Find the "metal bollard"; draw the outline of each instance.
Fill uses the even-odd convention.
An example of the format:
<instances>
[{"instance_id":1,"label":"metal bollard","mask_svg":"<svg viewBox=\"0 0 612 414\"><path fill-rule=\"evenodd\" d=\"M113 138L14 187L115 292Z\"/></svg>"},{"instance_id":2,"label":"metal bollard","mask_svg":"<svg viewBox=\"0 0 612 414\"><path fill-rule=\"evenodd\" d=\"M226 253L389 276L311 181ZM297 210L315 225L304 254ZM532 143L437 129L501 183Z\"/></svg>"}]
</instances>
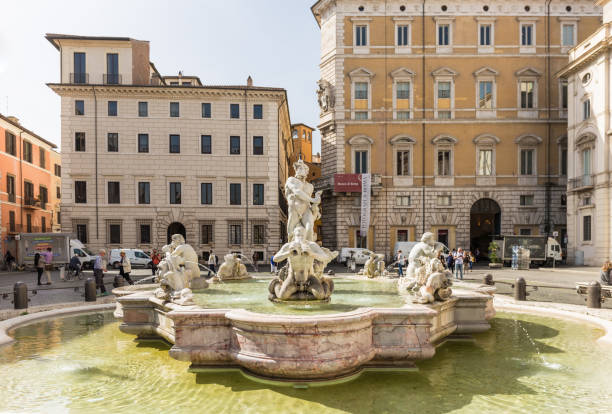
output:
<instances>
[{"instance_id":1,"label":"metal bollard","mask_svg":"<svg viewBox=\"0 0 612 414\"><path fill-rule=\"evenodd\" d=\"M493 279L493 275L489 273L490 274L486 274L483 278L483 284L491 286L494 285Z\"/></svg>"},{"instance_id":2,"label":"metal bollard","mask_svg":"<svg viewBox=\"0 0 612 414\"><path fill-rule=\"evenodd\" d=\"M518 301L525 301L527 296L526 291L526 283L524 278L520 277L516 279L516 281L514 285L514 299Z\"/></svg>"},{"instance_id":3,"label":"metal bollard","mask_svg":"<svg viewBox=\"0 0 612 414\"><path fill-rule=\"evenodd\" d=\"M96 300L96 283L94 279L95 278L88 278L85 282L84 286L85 294L85 301L88 302L95 302Z\"/></svg>"},{"instance_id":4,"label":"metal bollard","mask_svg":"<svg viewBox=\"0 0 612 414\"><path fill-rule=\"evenodd\" d=\"M601 286L598 281L591 282L587 288L587 308L601 308Z\"/></svg>"},{"instance_id":5,"label":"metal bollard","mask_svg":"<svg viewBox=\"0 0 612 414\"><path fill-rule=\"evenodd\" d=\"M22 282L16 282L14 285L14 309L28 309L28 296L27 287L26 283Z\"/></svg>"}]
</instances>

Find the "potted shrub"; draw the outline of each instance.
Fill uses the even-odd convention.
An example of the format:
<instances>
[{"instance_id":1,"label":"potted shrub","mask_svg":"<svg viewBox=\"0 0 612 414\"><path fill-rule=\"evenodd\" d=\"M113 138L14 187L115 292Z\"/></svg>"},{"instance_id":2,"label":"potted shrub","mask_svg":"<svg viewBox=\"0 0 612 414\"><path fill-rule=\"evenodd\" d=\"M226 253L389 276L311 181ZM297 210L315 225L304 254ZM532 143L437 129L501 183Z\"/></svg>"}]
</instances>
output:
<instances>
[{"instance_id":1,"label":"potted shrub","mask_svg":"<svg viewBox=\"0 0 612 414\"><path fill-rule=\"evenodd\" d=\"M498 257L499 246L497 242L493 241L489 244L488 249L490 262L489 265L490 268L502 268L503 265L499 256Z\"/></svg>"}]
</instances>

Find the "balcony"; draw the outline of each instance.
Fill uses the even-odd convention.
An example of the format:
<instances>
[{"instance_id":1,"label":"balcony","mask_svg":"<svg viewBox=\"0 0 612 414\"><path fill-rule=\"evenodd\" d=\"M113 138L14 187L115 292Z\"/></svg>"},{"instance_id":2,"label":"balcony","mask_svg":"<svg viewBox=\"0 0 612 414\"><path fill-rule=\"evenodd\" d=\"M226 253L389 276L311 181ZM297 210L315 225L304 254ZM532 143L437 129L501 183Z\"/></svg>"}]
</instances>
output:
<instances>
[{"instance_id":1,"label":"balcony","mask_svg":"<svg viewBox=\"0 0 612 414\"><path fill-rule=\"evenodd\" d=\"M28 226L24 224L25 225L15 224L11 226L9 223L8 230L8 234L31 233L38 233L42 232L42 228L39 226L30 226L28 229ZM49 228L45 228L46 232L50 232L52 230Z\"/></svg>"},{"instance_id":2,"label":"balcony","mask_svg":"<svg viewBox=\"0 0 612 414\"><path fill-rule=\"evenodd\" d=\"M120 74L103 74L103 83L106 85L117 85L121 84L122 79Z\"/></svg>"},{"instance_id":3,"label":"balcony","mask_svg":"<svg viewBox=\"0 0 612 414\"><path fill-rule=\"evenodd\" d=\"M29 209L37 209L40 207L40 203L38 199L32 196L26 196L24 199L24 208Z\"/></svg>"},{"instance_id":4,"label":"balcony","mask_svg":"<svg viewBox=\"0 0 612 414\"><path fill-rule=\"evenodd\" d=\"M594 175L587 174L573 178L568 180L568 189L571 191L578 191L592 189L594 184Z\"/></svg>"},{"instance_id":5,"label":"balcony","mask_svg":"<svg viewBox=\"0 0 612 414\"><path fill-rule=\"evenodd\" d=\"M89 74L87 73L70 73L70 83L75 84L88 84L89 82Z\"/></svg>"}]
</instances>

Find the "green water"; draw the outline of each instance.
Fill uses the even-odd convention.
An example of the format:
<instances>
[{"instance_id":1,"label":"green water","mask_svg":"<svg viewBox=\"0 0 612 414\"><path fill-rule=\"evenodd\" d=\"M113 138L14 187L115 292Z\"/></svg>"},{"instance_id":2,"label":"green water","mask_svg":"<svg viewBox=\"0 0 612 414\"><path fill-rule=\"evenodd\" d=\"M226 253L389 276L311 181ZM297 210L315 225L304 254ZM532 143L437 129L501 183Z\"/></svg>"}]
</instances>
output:
<instances>
[{"instance_id":1,"label":"green water","mask_svg":"<svg viewBox=\"0 0 612 414\"><path fill-rule=\"evenodd\" d=\"M369 280L334 278L334 290L329 303L298 302L275 303L268 300L268 286L271 279L254 279L216 284L211 284L209 288L194 293L194 300L200 307L221 309L240 308L255 312L274 314L296 314L300 315L342 313L365 307L398 308L403 306L406 302L404 298L398 294L396 281Z\"/></svg>"},{"instance_id":2,"label":"green water","mask_svg":"<svg viewBox=\"0 0 612 414\"><path fill-rule=\"evenodd\" d=\"M187 371L188 363L173 360L168 355L168 346L160 342L137 343L132 336L121 333L111 314L70 317L43 322L18 329L13 333L18 342L0 349L0 371L3 377L0 389L0 413L267 413L448 413L612 413L612 349L594 343L602 332L589 326L554 319L504 314L495 319L491 331L476 336L473 342L447 343L438 349L434 359L420 363L418 372L396 373L366 373L356 380L346 384L306 389L271 387L248 381L238 373L192 374Z\"/></svg>"}]
</instances>

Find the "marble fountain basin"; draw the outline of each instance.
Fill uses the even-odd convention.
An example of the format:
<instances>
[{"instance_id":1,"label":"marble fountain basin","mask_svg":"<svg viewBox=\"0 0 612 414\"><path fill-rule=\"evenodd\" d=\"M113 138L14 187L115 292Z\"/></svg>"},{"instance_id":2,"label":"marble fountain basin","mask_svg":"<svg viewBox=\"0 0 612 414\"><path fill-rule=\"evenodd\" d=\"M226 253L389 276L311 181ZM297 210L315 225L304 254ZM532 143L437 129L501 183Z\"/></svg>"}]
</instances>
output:
<instances>
[{"instance_id":1,"label":"marble fountain basin","mask_svg":"<svg viewBox=\"0 0 612 414\"><path fill-rule=\"evenodd\" d=\"M162 338L171 343L170 356L178 360L191 362L191 371L239 368L249 376L278 381L330 381L349 377L365 368L401 369L414 367L415 361L432 358L438 345L449 335L478 333L490 329L489 321L495 314L491 292L456 289L451 299L427 305L413 304L408 296L396 294L387 307L375 301L375 306L361 307L343 312L329 313L335 304L335 291L329 304L319 304L320 309L300 313L285 304L264 304L281 310L277 313L252 311L247 300L245 308L218 305L224 301L210 300L216 308L207 307L206 294L196 295L196 306L184 306L160 300L153 296L150 286L146 290L115 290L118 304L115 315L122 318L121 331L142 338ZM237 306L231 295L241 295L236 290L245 289L245 283L251 283L250 289L263 289L252 282L237 281L223 285L228 292L227 303ZM341 291L343 279L335 278L336 290ZM374 296L372 290L365 289L365 295ZM362 283L390 283L371 280ZM267 296L262 293L261 301L267 301Z\"/></svg>"}]
</instances>

